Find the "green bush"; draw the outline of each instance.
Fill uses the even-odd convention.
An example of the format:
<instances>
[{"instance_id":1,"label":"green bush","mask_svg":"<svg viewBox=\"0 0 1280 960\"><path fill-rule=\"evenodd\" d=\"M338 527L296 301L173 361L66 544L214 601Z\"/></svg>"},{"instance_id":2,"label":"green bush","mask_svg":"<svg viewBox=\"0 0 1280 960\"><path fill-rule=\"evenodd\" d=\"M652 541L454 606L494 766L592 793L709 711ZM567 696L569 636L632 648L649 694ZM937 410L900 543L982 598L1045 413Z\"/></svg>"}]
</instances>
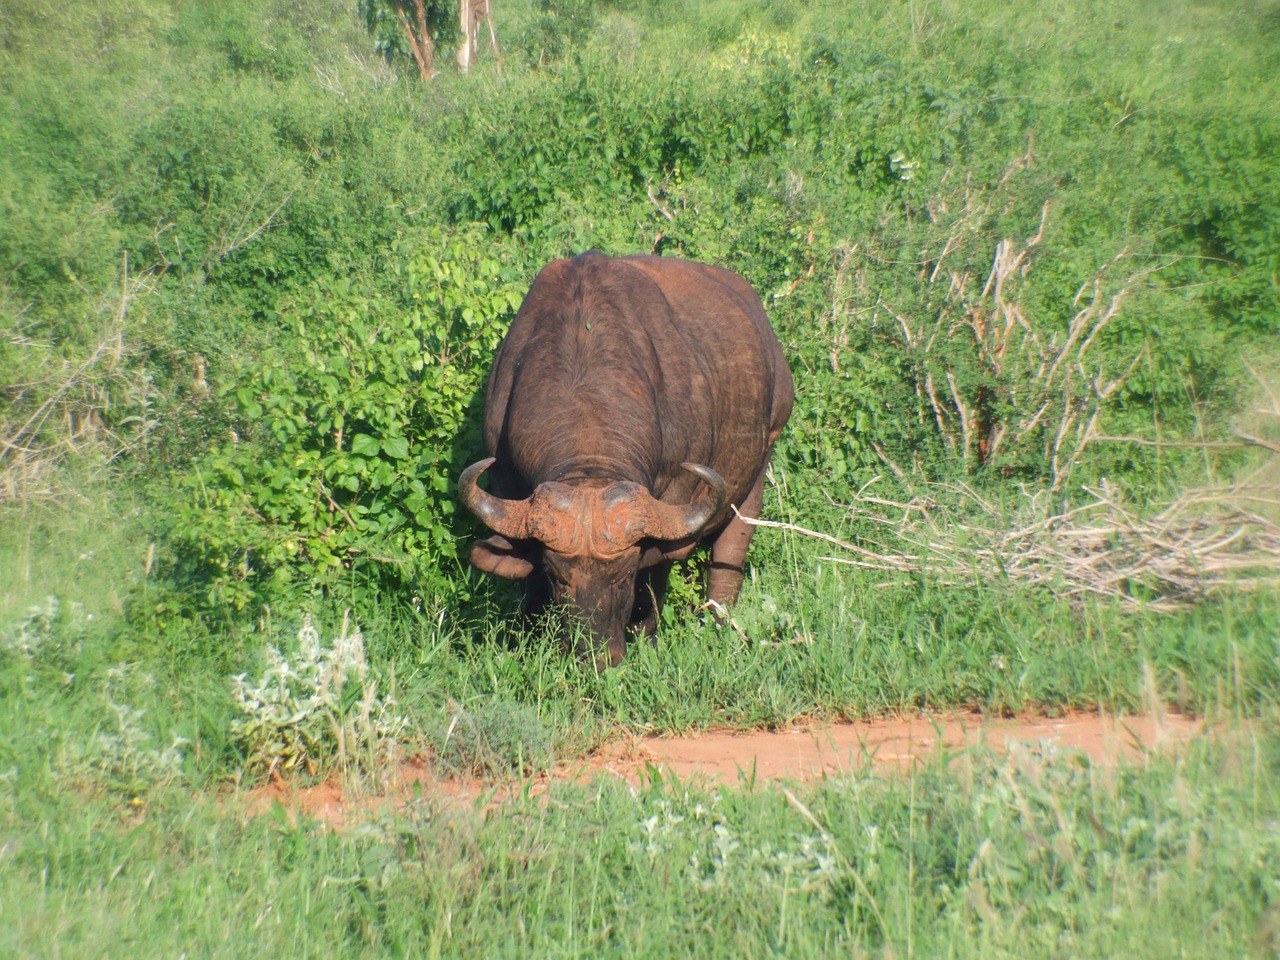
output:
<instances>
[{"instance_id":1,"label":"green bush","mask_svg":"<svg viewBox=\"0 0 1280 960\"><path fill-rule=\"evenodd\" d=\"M396 296L382 297L347 281L320 282L285 312L293 333L243 365L225 386L218 402L234 404L240 431L178 476L163 505L164 525L180 581L198 590L197 604L234 609L343 584L355 600L376 583L414 592L458 593L454 482L466 459L479 451L478 410L488 363L525 291L513 272L471 233L415 248L401 247Z\"/></svg>"},{"instance_id":2,"label":"green bush","mask_svg":"<svg viewBox=\"0 0 1280 960\"><path fill-rule=\"evenodd\" d=\"M529 64L542 65L562 60L573 50L580 47L597 25L599 4L588 0L537 0L534 4L535 15L515 37L516 49L520 50Z\"/></svg>"},{"instance_id":3,"label":"green bush","mask_svg":"<svg viewBox=\"0 0 1280 960\"><path fill-rule=\"evenodd\" d=\"M154 288L141 323L125 329L126 372L76 406L75 416L110 428L159 423L118 459L173 495L163 514L180 596L235 608L315 582L466 584L450 572L454 526L447 468L475 452L476 396L501 325L494 306L550 259L593 247L615 254L652 251L724 263L757 286L794 366L799 402L778 454L814 503L847 502L863 480L891 464L993 485L1123 477L1137 483L1180 482L1198 454L1149 442L1223 438L1241 403L1242 355L1268 351L1280 330L1280 181L1273 175L1280 134L1270 106L1280 65L1274 13L1262 6L1182 5L1160 17L1119 3L1066 2L1041 19L920 4L909 17L889 3L848 11L834 3L516 3L495 12L507 59L503 74L442 75L426 86L380 61L354 3L123 4L44 9L24 0L5 6L0 95L0 154L0 399L42 406L22 371L47 358L75 368L101 344L103 292L118 288L122 262ZM493 321L463 352L415 370L412 275L427 246L461 250L450 262L479 264L496 250L508 273L452 284L453 310ZM1097 282L1101 310L1123 289L1121 310L1046 378ZM1023 257L1000 290L988 282L1001 250ZM1082 423L1096 434L1137 437L1147 444L1075 444ZM65 53L66 70L46 69L51 43ZM1012 337L991 338L1016 313Z\"/></svg>"}]
</instances>

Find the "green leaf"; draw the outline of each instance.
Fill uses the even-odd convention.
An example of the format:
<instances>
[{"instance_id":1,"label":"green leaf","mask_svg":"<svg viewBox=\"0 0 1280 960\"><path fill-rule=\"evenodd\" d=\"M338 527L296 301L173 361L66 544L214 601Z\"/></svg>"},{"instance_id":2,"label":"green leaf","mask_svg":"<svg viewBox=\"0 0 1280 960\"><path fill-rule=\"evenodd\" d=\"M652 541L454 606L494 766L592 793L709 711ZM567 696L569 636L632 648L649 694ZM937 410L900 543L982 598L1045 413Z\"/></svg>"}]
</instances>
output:
<instances>
[{"instance_id":1,"label":"green leaf","mask_svg":"<svg viewBox=\"0 0 1280 960\"><path fill-rule=\"evenodd\" d=\"M399 460L407 458L409 454L409 442L403 437L390 437L383 441L382 446L382 450L385 454L393 459Z\"/></svg>"},{"instance_id":2,"label":"green leaf","mask_svg":"<svg viewBox=\"0 0 1280 960\"><path fill-rule=\"evenodd\" d=\"M377 456L380 451L380 446L376 438L367 434L357 434L352 438L351 447L351 451L356 454L363 456L370 457Z\"/></svg>"}]
</instances>

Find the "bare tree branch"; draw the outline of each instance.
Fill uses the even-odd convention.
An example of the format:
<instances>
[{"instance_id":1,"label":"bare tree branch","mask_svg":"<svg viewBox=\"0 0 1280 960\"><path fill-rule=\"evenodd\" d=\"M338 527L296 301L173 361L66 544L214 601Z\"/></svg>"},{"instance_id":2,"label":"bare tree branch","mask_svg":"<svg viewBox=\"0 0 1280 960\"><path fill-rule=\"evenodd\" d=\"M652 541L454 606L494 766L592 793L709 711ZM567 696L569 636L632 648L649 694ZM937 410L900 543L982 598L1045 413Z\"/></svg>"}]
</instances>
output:
<instances>
[{"instance_id":1,"label":"bare tree branch","mask_svg":"<svg viewBox=\"0 0 1280 960\"><path fill-rule=\"evenodd\" d=\"M1140 509L1127 503L1121 490L1106 481L1085 491L1091 499L1068 509L1052 510L1044 489L1029 495L1012 514L963 484L925 484L925 492L903 502L860 494L849 507L860 519L876 522L885 542L878 545L863 537L860 545L796 525L741 517L749 525L781 530L837 547L839 553L818 558L824 561L893 574L923 575L939 586L997 582L1045 588L1074 601L1106 596L1124 605L1159 610L1180 609L1218 591L1270 588L1280 579L1280 523L1276 519L1280 494L1275 485L1246 483L1188 489L1171 501Z\"/></svg>"}]
</instances>

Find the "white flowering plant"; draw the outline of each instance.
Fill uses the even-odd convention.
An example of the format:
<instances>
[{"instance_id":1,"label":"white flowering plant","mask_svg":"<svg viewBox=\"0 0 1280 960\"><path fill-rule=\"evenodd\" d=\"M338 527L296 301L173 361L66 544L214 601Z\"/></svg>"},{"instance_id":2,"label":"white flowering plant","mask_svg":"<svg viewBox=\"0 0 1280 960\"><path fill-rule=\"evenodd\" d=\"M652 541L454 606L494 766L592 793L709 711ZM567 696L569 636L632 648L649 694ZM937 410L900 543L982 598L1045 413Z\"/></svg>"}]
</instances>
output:
<instances>
[{"instance_id":1,"label":"white flowering plant","mask_svg":"<svg viewBox=\"0 0 1280 960\"><path fill-rule=\"evenodd\" d=\"M232 678L232 690L238 713L231 725L231 734L245 755L247 773L275 776L288 772L318 773L328 757L336 757L340 767L371 768L394 756L408 724L393 696L380 697L376 679L371 676L365 657L364 638L358 626L352 629L348 610L340 632L331 645L325 646L308 613L297 634L298 652L291 659L272 646L266 648L267 668L257 680L244 673Z\"/></svg>"},{"instance_id":2,"label":"white flowering plant","mask_svg":"<svg viewBox=\"0 0 1280 960\"><path fill-rule=\"evenodd\" d=\"M191 741L171 731L171 741L167 746L159 747L144 726L145 710L119 701L129 668L121 666L108 669L106 695L111 718L95 735L89 757L90 766L113 792L124 794L135 802L155 787L181 778L185 754L184 749ZM142 674L143 681L149 684L154 682L148 674Z\"/></svg>"}]
</instances>

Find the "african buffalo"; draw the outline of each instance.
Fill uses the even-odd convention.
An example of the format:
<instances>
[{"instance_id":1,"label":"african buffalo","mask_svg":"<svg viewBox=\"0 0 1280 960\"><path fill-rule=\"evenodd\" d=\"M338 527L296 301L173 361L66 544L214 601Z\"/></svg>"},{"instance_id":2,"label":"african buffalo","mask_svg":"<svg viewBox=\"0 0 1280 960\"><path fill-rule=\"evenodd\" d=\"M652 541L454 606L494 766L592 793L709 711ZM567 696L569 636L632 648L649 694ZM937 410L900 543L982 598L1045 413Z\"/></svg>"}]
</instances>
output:
<instances>
[{"instance_id":1,"label":"african buffalo","mask_svg":"<svg viewBox=\"0 0 1280 960\"><path fill-rule=\"evenodd\" d=\"M472 544L470 560L478 570L524 582L526 613L539 613L551 600L579 614L589 635L577 645L579 655L595 656L594 642L606 641L610 660L596 659L598 667L622 661L629 628L654 633L671 566L702 542L712 545L707 596L724 605L735 600L742 584L745 555L754 529L733 515L732 504L747 516L758 516L771 449L790 415L795 394L789 368L755 290L738 275L716 266L655 256L612 257L592 252L549 264L535 278L498 353L488 381L483 437L489 457L468 467L460 477L460 499L496 536ZM481 491L476 480L487 471L492 494Z\"/></svg>"}]
</instances>

